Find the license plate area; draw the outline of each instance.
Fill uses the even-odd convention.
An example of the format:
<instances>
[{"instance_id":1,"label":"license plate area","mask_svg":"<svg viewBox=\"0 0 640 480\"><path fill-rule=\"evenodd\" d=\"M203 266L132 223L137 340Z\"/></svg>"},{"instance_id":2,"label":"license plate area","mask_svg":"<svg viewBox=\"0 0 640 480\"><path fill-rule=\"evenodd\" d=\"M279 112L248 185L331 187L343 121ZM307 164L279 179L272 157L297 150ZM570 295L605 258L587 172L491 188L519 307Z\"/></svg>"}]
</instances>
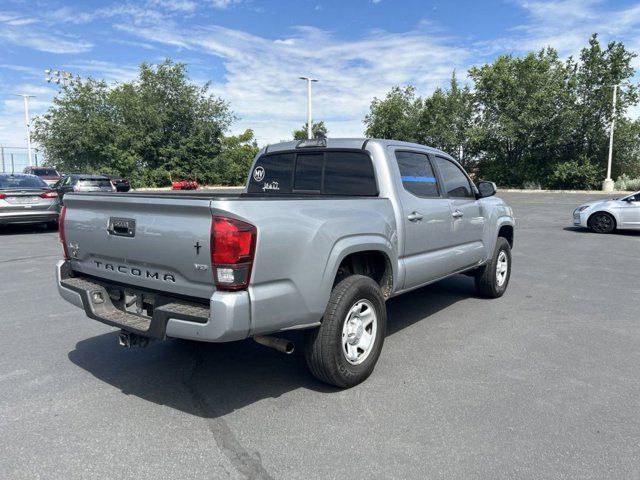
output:
<instances>
[{"instance_id":1,"label":"license plate area","mask_svg":"<svg viewBox=\"0 0 640 480\"><path fill-rule=\"evenodd\" d=\"M38 196L18 196L16 197L7 197L6 199L9 203L17 205L27 205L37 203L42 198Z\"/></svg>"}]
</instances>

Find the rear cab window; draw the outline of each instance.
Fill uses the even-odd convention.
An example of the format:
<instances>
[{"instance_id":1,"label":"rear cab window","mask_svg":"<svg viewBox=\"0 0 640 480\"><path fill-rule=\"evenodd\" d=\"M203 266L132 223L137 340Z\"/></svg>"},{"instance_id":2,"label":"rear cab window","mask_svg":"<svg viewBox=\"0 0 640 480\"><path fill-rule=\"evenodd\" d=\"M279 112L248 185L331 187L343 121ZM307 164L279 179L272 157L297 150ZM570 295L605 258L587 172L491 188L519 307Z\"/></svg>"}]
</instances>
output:
<instances>
[{"instance_id":1,"label":"rear cab window","mask_svg":"<svg viewBox=\"0 0 640 480\"><path fill-rule=\"evenodd\" d=\"M276 195L295 194L362 196L378 196L378 189L371 157L368 153L360 150L323 150L321 151L304 151L268 153L258 158L251 173L247 191L251 194L271 194Z\"/></svg>"}]
</instances>

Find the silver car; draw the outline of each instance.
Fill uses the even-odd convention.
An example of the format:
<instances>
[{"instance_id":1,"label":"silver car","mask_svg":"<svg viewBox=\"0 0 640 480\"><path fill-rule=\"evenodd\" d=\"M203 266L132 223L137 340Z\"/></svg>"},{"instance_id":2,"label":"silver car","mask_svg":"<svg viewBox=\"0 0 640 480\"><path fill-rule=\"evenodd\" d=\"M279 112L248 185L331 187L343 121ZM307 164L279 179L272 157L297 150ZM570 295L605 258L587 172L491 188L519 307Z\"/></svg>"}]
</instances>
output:
<instances>
[{"instance_id":1,"label":"silver car","mask_svg":"<svg viewBox=\"0 0 640 480\"><path fill-rule=\"evenodd\" d=\"M617 229L640 229L640 192L637 192L620 198L593 201L582 205L575 209L573 213L573 225L588 228L597 233L610 233Z\"/></svg>"},{"instance_id":2,"label":"silver car","mask_svg":"<svg viewBox=\"0 0 640 480\"><path fill-rule=\"evenodd\" d=\"M26 174L10 174L0 173L0 226L10 224L22 224L43 223L49 227L56 229L59 215L58 200L58 194L38 176Z\"/></svg>"}]
</instances>

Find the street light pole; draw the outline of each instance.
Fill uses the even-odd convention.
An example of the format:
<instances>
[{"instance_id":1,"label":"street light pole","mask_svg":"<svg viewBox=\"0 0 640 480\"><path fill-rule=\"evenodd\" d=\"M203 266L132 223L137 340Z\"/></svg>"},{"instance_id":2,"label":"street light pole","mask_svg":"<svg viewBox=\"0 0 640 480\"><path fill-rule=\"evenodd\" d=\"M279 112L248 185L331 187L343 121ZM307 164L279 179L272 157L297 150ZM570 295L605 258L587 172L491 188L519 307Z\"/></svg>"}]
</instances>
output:
<instances>
[{"instance_id":1,"label":"street light pole","mask_svg":"<svg viewBox=\"0 0 640 480\"><path fill-rule=\"evenodd\" d=\"M305 80L307 83L308 102L307 109L307 135L308 139L312 139L312 111L311 88L311 83L319 81L310 77L299 77L299 79Z\"/></svg>"},{"instance_id":2,"label":"street light pole","mask_svg":"<svg viewBox=\"0 0 640 480\"><path fill-rule=\"evenodd\" d=\"M615 183L611 178L612 157L613 145L614 132L615 124L616 106L617 98L617 92L618 84L613 85L613 95L612 116L610 132L609 150L608 155L607 173L606 178L603 182L603 191L609 192L614 190Z\"/></svg>"},{"instance_id":3,"label":"street light pole","mask_svg":"<svg viewBox=\"0 0 640 480\"><path fill-rule=\"evenodd\" d=\"M28 98L35 98L35 95L21 94L15 94L16 96L20 96L24 98L25 119L26 131L26 135L28 154L28 158L29 166L33 165L32 159L32 155L30 135L30 128Z\"/></svg>"},{"instance_id":4,"label":"street light pole","mask_svg":"<svg viewBox=\"0 0 640 480\"><path fill-rule=\"evenodd\" d=\"M607 173L606 179L603 182L602 187L603 191L609 192L614 191L615 183L611 177L612 163L613 142L614 138L615 121L617 102L617 91L618 87L624 85L628 85L628 83L621 84L617 84L613 85L612 114L610 133L609 148L608 156Z\"/></svg>"}]
</instances>

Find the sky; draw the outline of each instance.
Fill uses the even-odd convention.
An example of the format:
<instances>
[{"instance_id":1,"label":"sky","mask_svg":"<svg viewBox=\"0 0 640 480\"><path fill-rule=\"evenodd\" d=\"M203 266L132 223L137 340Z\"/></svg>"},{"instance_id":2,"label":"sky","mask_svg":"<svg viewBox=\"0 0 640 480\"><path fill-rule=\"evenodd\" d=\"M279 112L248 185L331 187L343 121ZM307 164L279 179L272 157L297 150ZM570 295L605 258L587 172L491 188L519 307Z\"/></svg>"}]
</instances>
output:
<instances>
[{"instance_id":1,"label":"sky","mask_svg":"<svg viewBox=\"0 0 640 480\"><path fill-rule=\"evenodd\" d=\"M430 95L437 86L446 86L453 69L464 80L468 67L485 63L502 54L522 54L551 44L564 57L577 54L595 31L603 41L623 41L627 47L640 53L640 3L627 1L565 0L442 1L438 0L293 0L120 0L112 1L0 0L0 144L7 146L26 146L23 100L14 93L31 93L30 112L33 116L45 112L59 88L45 81L44 69L52 68L118 83L134 79L140 62L158 63L167 58L186 63L191 79L200 85L210 81L212 93L227 100L238 118L232 128L233 133L252 128L260 145L286 139L306 121L306 84L297 77L308 75L320 80L313 85L313 119L325 121L331 137L363 136L363 120L374 97L382 97L395 85L415 84L419 95ZM640 59L635 60L634 67L640 70ZM629 113L638 117L639 108Z\"/></svg>"}]
</instances>

